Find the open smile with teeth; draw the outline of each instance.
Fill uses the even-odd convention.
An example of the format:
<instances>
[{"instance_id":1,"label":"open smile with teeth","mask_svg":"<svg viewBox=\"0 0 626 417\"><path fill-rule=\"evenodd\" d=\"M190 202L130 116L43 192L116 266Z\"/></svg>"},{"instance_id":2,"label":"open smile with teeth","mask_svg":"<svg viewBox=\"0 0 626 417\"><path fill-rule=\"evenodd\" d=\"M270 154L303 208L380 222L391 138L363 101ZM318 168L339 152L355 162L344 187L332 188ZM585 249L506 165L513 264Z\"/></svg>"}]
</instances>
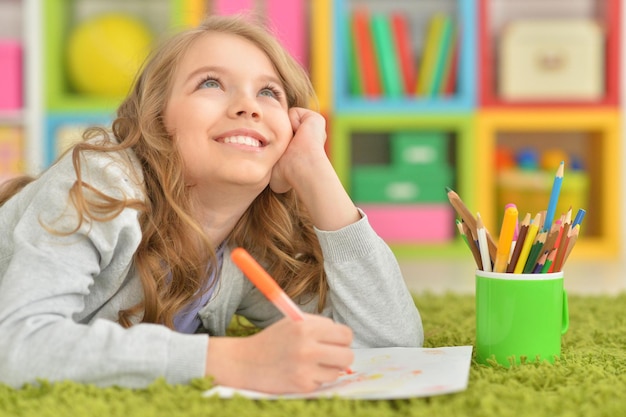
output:
<instances>
[{"instance_id":1,"label":"open smile with teeth","mask_svg":"<svg viewBox=\"0 0 626 417\"><path fill-rule=\"evenodd\" d=\"M223 138L223 143L239 144L244 145L255 147L261 147L262 143L258 140L254 138L247 136L229 136L231 137L227 137Z\"/></svg>"}]
</instances>

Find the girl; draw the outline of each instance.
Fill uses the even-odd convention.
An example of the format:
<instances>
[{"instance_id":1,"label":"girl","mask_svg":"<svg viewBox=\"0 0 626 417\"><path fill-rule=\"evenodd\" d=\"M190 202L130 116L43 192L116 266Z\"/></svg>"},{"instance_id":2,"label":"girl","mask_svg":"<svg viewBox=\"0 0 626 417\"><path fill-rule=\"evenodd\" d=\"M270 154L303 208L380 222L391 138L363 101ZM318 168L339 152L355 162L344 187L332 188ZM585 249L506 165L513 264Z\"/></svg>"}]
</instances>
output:
<instances>
[{"instance_id":1,"label":"girl","mask_svg":"<svg viewBox=\"0 0 626 417\"><path fill-rule=\"evenodd\" d=\"M267 31L245 19L233 17L209 17L197 28L177 34L152 53L127 98L122 102L110 132L96 127L86 130L85 139L32 182L22 178L6 186L0 200L0 381L16 387L39 378L141 388L161 377L174 384L209 375L217 384L276 393L307 392L336 379L352 360L354 347L420 346L423 338L420 316L405 285L395 257L346 194L324 151L325 127L323 116L307 108L314 95L306 74ZM284 318L230 261L230 250L238 245L247 249L303 308L307 320L297 322ZM225 329L236 313L264 330L248 337L225 338Z\"/></svg>"}]
</instances>

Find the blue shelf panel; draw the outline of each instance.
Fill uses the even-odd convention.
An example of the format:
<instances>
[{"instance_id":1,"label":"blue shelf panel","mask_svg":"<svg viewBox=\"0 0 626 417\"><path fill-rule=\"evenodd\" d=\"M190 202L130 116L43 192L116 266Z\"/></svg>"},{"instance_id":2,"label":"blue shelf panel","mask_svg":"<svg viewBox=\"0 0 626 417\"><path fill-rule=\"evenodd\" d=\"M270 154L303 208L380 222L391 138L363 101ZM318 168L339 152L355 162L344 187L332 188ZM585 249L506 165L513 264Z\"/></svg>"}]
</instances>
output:
<instances>
[{"instance_id":1,"label":"blue shelf panel","mask_svg":"<svg viewBox=\"0 0 626 417\"><path fill-rule=\"evenodd\" d=\"M78 140L81 136L83 130L87 127L97 125L107 127L111 125L112 119L112 115L100 113L65 114L55 113L46 115L45 128L44 164L47 166L51 165L61 154L65 146L69 145L68 140Z\"/></svg>"}]
</instances>

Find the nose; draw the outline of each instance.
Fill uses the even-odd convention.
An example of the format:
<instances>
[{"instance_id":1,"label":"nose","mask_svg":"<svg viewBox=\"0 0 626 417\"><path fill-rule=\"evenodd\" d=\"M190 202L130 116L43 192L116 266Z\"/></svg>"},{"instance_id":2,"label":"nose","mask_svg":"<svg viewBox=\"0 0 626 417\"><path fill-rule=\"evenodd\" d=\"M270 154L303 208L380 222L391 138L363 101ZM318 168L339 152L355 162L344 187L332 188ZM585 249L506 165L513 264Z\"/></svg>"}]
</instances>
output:
<instances>
[{"instance_id":1,"label":"nose","mask_svg":"<svg viewBox=\"0 0 626 417\"><path fill-rule=\"evenodd\" d=\"M229 116L235 118L246 117L254 119L258 119L262 116L261 108L255 96L253 96L244 92L241 92L234 95L231 101L231 104L229 108Z\"/></svg>"}]
</instances>

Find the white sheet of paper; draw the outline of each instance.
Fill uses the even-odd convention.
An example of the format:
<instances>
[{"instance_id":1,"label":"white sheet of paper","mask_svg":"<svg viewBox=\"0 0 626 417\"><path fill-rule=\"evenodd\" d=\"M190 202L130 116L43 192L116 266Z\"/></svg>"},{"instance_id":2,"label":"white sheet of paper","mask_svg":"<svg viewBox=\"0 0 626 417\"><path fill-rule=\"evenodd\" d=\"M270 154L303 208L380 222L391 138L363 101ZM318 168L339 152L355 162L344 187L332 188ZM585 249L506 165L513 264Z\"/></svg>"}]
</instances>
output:
<instances>
[{"instance_id":1,"label":"white sheet of paper","mask_svg":"<svg viewBox=\"0 0 626 417\"><path fill-rule=\"evenodd\" d=\"M237 389L223 386L217 386L205 392L204 396L217 395L222 398L230 398L237 395L254 399L303 399L337 397L353 399L369 399L374 400L432 396L462 391L467 389L472 351L472 346L457 346L453 347L425 348L406 348L398 347L386 348L354 349L355 358L351 368L352 373L341 376L337 381L323 386L314 392L303 394L272 395L260 392Z\"/></svg>"}]
</instances>

